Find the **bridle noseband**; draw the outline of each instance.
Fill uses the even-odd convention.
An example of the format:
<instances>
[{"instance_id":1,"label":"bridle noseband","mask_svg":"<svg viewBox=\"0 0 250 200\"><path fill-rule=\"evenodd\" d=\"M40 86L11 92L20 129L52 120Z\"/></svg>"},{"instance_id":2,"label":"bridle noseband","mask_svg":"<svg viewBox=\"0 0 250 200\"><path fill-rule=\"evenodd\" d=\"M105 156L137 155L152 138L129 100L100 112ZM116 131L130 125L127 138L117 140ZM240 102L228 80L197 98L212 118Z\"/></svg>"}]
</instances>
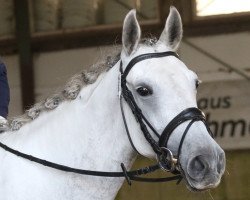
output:
<instances>
[{"instance_id":1,"label":"bridle noseband","mask_svg":"<svg viewBox=\"0 0 250 200\"><path fill-rule=\"evenodd\" d=\"M124 72L123 71L122 61L120 64L119 93L122 116L129 141L134 149L138 152L134 144L130 135L124 112L122 99L124 98L132 111L136 120L139 124L144 136L151 146L158 158L158 164L131 171L127 171L123 163L121 163L122 172L114 172L96 171L74 168L45 160L39 158L28 154L23 153L8 146L0 142L0 147L8 152L22 158L45 166L62 171L85 175L104 177L125 177L130 186L132 181L149 182L164 182L176 180L178 184L184 176L179 159L181 152L182 145L189 129L195 121L202 121L205 125L209 133L212 134L205 120L205 117L201 110L197 108L187 108L179 114L171 121L169 123L161 134L158 133L143 114L143 113L137 104L131 92L127 86L126 78L133 66L139 62L148 59L170 56L174 56L179 59L179 56L175 52L167 51L167 52L143 54L132 59L128 64ZM186 121L190 121L183 134L179 145L177 157L174 156L171 151L166 147L170 136L174 129ZM155 171L161 168L171 172L176 176L161 178L151 178L139 177L141 176ZM148 127L155 134L159 141L156 141L148 130Z\"/></svg>"},{"instance_id":2,"label":"bridle noseband","mask_svg":"<svg viewBox=\"0 0 250 200\"><path fill-rule=\"evenodd\" d=\"M124 98L131 110L136 120L139 124L143 134L145 138L151 146L157 156L160 167L165 170L178 175L181 171L181 165L179 159L181 152L182 146L185 138L190 128L195 121L199 121L203 122L207 129L210 135L212 136L212 132L210 130L206 121L204 113L199 109L194 107L188 108L184 110L171 120L165 128L161 135L159 134L143 114L142 110L139 107L136 102L132 93L127 86L126 78L131 70L135 64L139 62L147 59L158 58L162 57L173 56L179 59L179 57L176 53L171 51L166 52L154 53L143 54L133 58L126 67L124 71L123 70L122 60L120 63L120 84L121 88L120 95L120 102L123 119L128 137L131 144L135 151L139 153L134 144L131 138L128 128L126 120L122 103L122 98ZM185 130L180 141L177 156L176 154L176 158L171 151L167 148L167 144L170 137L173 131L181 124L188 121L190 121ZM151 134L148 129L150 129L158 139L158 141L155 140Z\"/></svg>"}]
</instances>

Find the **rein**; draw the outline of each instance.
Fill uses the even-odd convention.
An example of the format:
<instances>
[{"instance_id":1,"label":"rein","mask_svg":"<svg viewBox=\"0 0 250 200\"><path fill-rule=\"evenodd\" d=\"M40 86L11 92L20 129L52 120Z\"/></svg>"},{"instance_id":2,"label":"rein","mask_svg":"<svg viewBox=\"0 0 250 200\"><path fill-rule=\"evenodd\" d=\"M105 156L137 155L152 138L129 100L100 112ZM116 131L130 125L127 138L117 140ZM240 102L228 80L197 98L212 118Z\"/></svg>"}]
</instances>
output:
<instances>
[{"instance_id":1,"label":"rein","mask_svg":"<svg viewBox=\"0 0 250 200\"><path fill-rule=\"evenodd\" d=\"M104 177L125 177L129 185L131 185L131 181L150 182L164 182L177 180L177 184L181 181L184 176L182 173L179 158L181 151L182 145L190 127L196 121L202 121L207 128L209 133L212 134L205 120L204 114L197 108L188 108L179 114L167 125L162 134L157 133L157 132L143 114L136 102L131 92L126 85L126 78L133 66L139 62L148 59L169 56L174 56L179 59L179 56L175 52L167 51L167 52L143 54L132 59L127 66L124 72L123 71L122 61L120 65L119 93L121 112L128 138L134 150L138 153L130 135L124 112L122 100L123 98L127 102L133 113L135 118L140 125L142 132L156 154L158 158L158 163L150 166L131 171L127 171L123 163L121 163L122 172L114 172L96 171L74 168L52 162L29 155L16 150L0 142L0 147L8 152L25 159L42 165L47 167L66 172L69 172L84 175ZM168 140L171 134L177 126L191 119L184 132L179 145L177 158L174 157L172 153L167 147ZM155 171L161 169L172 173L176 176L161 178L151 178L139 177L141 176ZM159 140L157 142L152 136L148 130L149 127Z\"/></svg>"},{"instance_id":2,"label":"rein","mask_svg":"<svg viewBox=\"0 0 250 200\"><path fill-rule=\"evenodd\" d=\"M174 180L178 180L182 177L174 176L176 177L155 178L144 178L138 177L138 176L147 174L155 171L159 169L160 168L158 164L146 167L131 171L127 171L123 163L121 164L122 172L114 172L96 171L73 168L63 165L52 162L38 158L34 156L26 154L9 147L6 145L0 142L0 147L9 152L17 156L25 159L42 165L51 168L66 172L76 173L77 174L94 176L105 177L125 177L129 184L131 185L131 181L130 180L142 182L162 182Z\"/></svg>"}]
</instances>

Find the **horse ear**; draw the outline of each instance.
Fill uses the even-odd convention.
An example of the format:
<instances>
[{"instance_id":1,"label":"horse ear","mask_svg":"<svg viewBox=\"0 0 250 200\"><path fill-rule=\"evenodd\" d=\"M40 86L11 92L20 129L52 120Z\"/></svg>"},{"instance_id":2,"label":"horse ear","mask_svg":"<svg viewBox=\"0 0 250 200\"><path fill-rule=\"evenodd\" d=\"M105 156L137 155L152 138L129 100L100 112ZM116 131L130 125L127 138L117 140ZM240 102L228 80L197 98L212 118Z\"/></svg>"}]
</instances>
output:
<instances>
[{"instance_id":1,"label":"horse ear","mask_svg":"<svg viewBox=\"0 0 250 200\"><path fill-rule=\"evenodd\" d=\"M123 49L126 55L128 56L137 49L140 40L141 34L141 30L138 22L136 18L136 12L135 10L131 10L126 16L123 24L123 28L122 39Z\"/></svg>"},{"instance_id":2,"label":"horse ear","mask_svg":"<svg viewBox=\"0 0 250 200\"><path fill-rule=\"evenodd\" d=\"M174 51L176 51L177 50L179 45L182 38L183 31L182 27L182 23L180 15L176 8L173 6L171 6L169 15L166 21L165 27L159 39L159 42L166 44L169 47Z\"/></svg>"}]
</instances>

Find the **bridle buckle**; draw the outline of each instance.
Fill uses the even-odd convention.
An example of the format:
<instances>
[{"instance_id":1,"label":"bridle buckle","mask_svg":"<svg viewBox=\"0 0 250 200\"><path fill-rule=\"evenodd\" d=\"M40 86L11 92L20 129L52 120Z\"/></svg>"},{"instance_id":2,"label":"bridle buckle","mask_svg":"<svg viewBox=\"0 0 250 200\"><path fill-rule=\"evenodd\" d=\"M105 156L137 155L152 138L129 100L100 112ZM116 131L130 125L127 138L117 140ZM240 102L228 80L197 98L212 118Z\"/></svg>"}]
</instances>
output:
<instances>
[{"instance_id":1,"label":"bridle buckle","mask_svg":"<svg viewBox=\"0 0 250 200\"><path fill-rule=\"evenodd\" d=\"M160 147L161 153L161 154L157 156L159 165L162 170L167 171L173 172L176 171L178 162L178 159L175 158L171 150L165 147Z\"/></svg>"}]
</instances>

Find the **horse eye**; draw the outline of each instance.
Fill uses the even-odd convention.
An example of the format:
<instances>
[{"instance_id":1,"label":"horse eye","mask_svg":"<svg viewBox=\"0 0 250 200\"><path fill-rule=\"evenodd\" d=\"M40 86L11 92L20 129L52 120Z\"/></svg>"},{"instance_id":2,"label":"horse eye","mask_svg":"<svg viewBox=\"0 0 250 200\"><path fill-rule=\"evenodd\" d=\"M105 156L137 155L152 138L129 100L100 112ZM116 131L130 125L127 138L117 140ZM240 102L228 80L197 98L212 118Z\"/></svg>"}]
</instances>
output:
<instances>
[{"instance_id":1,"label":"horse eye","mask_svg":"<svg viewBox=\"0 0 250 200\"><path fill-rule=\"evenodd\" d=\"M195 83L196 89L198 88L201 82L201 80L197 79Z\"/></svg>"},{"instance_id":2,"label":"horse eye","mask_svg":"<svg viewBox=\"0 0 250 200\"><path fill-rule=\"evenodd\" d=\"M136 89L138 90L137 91L140 96L147 96L152 94L152 91L149 89L145 87L140 87Z\"/></svg>"}]
</instances>

